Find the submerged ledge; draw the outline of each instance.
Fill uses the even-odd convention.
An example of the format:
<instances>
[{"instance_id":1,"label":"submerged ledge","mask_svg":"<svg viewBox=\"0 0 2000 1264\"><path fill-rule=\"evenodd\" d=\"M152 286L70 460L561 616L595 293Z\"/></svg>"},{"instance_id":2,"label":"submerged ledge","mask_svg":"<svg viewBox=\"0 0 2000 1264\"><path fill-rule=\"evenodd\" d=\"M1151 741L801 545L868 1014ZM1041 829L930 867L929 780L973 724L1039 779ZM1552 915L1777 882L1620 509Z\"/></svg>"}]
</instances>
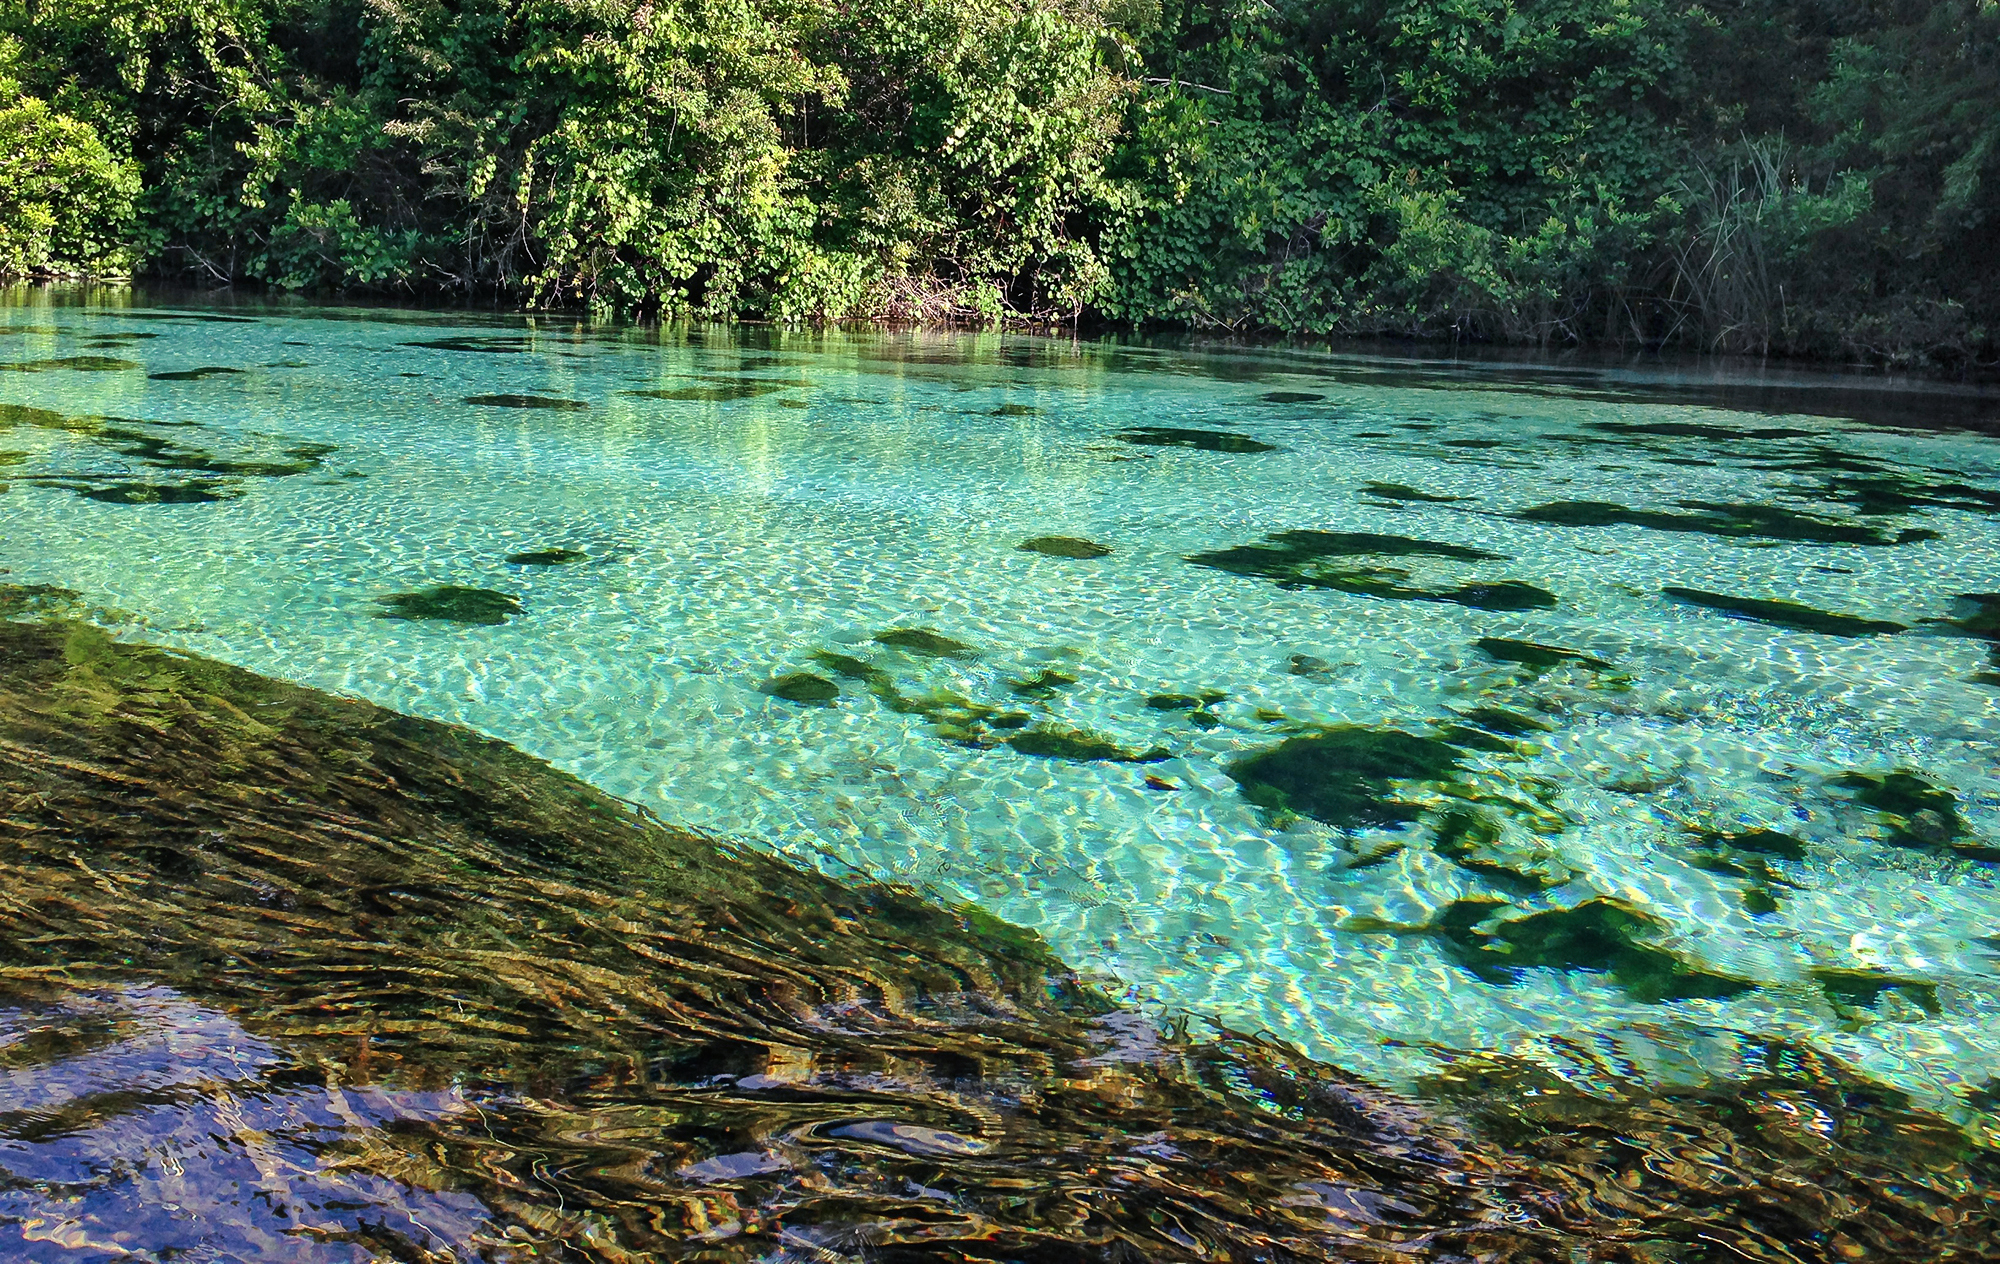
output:
<instances>
[{"instance_id":1,"label":"submerged ledge","mask_svg":"<svg viewBox=\"0 0 2000 1264\"><path fill-rule=\"evenodd\" d=\"M2000 1234L2000 1160L1956 1127L1808 1052L1772 1044L1737 1083L1594 1097L1529 1065L1485 1055L1451 1059L1425 1107L1253 1038L1167 1032L1084 985L1029 932L889 888L846 885L660 822L500 742L194 657L113 641L94 626L0 621L0 1125L1 1245L28 1259L47 1241L276 1259L1496 1260L1700 1258L1715 1247L1770 1260L1972 1258Z\"/></svg>"}]
</instances>

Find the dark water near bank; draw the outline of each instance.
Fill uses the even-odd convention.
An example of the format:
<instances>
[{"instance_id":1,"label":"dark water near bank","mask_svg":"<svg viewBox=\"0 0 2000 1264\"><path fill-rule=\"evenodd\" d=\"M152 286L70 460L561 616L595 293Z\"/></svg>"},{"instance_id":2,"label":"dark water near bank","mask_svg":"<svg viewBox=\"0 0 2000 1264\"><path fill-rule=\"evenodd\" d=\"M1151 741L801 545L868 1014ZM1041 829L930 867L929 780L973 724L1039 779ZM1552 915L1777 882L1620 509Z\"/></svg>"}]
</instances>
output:
<instances>
[{"instance_id":1,"label":"dark water near bank","mask_svg":"<svg viewBox=\"0 0 2000 1264\"><path fill-rule=\"evenodd\" d=\"M1628 367L1499 365L964 336L650 332L394 311L0 308L0 694L4 855L0 1225L27 1259L999 1258L1980 1259L1992 1234L2000 1049L2000 659L2000 456L1987 399L1815 378L1716 382Z\"/></svg>"}]
</instances>

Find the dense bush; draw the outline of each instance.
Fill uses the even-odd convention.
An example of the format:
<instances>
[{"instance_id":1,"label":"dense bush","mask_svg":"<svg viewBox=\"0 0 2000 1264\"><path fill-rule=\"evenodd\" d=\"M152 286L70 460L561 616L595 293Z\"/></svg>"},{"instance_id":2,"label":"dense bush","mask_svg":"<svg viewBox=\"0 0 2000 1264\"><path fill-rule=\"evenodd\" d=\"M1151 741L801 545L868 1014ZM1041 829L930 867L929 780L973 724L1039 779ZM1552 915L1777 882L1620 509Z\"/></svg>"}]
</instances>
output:
<instances>
[{"instance_id":1,"label":"dense bush","mask_svg":"<svg viewBox=\"0 0 2000 1264\"><path fill-rule=\"evenodd\" d=\"M1082 316L1122 324L1574 342L1599 339L1946 363L1993 361L2000 317L2000 0L1061 0L276 0L0 0L0 270L115 267L124 251L162 274L299 289L508 294L530 303L726 318Z\"/></svg>"}]
</instances>

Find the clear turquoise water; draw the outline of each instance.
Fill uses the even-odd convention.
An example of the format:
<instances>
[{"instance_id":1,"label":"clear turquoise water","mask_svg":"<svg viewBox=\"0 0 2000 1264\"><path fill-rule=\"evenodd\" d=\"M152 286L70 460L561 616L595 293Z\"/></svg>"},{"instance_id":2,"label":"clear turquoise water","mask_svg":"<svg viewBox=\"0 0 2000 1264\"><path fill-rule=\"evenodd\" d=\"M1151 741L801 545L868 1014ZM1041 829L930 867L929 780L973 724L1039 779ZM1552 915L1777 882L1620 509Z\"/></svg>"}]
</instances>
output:
<instances>
[{"instance_id":1,"label":"clear turquoise water","mask_svg":"<svg viewBox=\"0 0 2000 1264\"><path fill-rule=\"evenodd\" d=\"M1742 1036L1796 1036L1968 1120L1965 1092L2000 1075L2000 867L1972 857L2000 844L1999 700L1982 640L1948 634L1960 595L2000 591L2000 526L1976 493L1887 515L1828 498L1829 481L1895 478L2000 491L2000 443L1976 433L1722 409L1605 373L1417 373L1409 365L1277 351L1211 354L985 335L691 335L349 311L133 312L29 304L0 308L0 362L0 400L95 423L10 413L0 511L0 581L74 588L119 633L499 735L663 816L844 873L858 871L986 906L1137 999L1273 1033L1353 1070L1404 1083L1445 1049L1508 1049L1575 1075L1727 1073ZM1348 724L1425 734L1479 706L1501 706L1548 726L1512 749L1465 753L1453 777L1397 788L1414 820L1349 830L1253 805L1229 769L1290 737ZM1645 950L1745 986L1732 996L1653 1000L1604 969L1472 970L1437 932L1452 908L1486 902L1487 927L1609 898L1641 920ZM1186 560L1298 529L1386 534L1472 547L1500 558L1358 557L1408 590L1516 580L1554 593L1553 608L1507 611L1279 584ZM1078 762L975 747L850 678L829 707L774 698L769 681L817 666L815 652L865 658L906 699L941 691L1167 757L1157 763ZM1853 526L1939 535L1881 547L1514 518L1549 501L1597 501L1686 516L1682 502L1786 507ZM1675 585L1907 624L1900 635L1830 636L1747 620L1661 595ZM494 626L385 619L379 598L442 583L508 593L522 612ZM1964 832L1947 841L1934 816L1899 826L1859 799L1852 775L1911 774L1953 795ZM1496 823L1483 870L1439 846L1440 822L1469 801ZM1488 636L1561 646L1609 663L1528 671L1476 648ZM1215 451L1121 440L1145 425L1242 433L1273 451ZM1803 856L1711 852L1701 830L1791 834ZM932 658L872 641L892 628L928 628L977 652ZM1016 546L1052 534L1108 545L1102 559L1044 557ZM586 403L570 410L469 404L479 395L532 395ZM1146 699L1207 690L1227 695L1198 718ZM214 501L116 503L191 480ZM565 566L510 565L507 556L561 547L585 556ZM1010 686L1048 668L1075 679L1035 698ZM1365 493L1371 481L1461 500L1400 502ZM1721 428L1721 435L1632 432L1662 425ZM212 365L240 373L156 378Z\"/></svg>"}]
</instances>

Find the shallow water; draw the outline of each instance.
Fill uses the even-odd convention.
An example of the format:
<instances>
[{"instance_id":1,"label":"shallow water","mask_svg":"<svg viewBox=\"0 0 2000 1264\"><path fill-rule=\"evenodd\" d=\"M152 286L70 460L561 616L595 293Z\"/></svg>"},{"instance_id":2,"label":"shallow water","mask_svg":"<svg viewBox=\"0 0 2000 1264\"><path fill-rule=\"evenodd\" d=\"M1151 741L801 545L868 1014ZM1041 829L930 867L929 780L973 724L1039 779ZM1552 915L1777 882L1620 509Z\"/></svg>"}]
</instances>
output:
<instances>
[{"instance_id":1,"label":"shallow water","mask_svg":"<svg viewBox=\"0 0 2000 1264\"><path fill-rule=\"evenodd\" d=\"M1739 1076L1772 1037L1819 1050L1979 1130L2000 1070L2000 777L1992 614L1959 599L2000 590L2000 443L1974 430L1901 429L1840 418L1837 391L1813 415L1728 411L1611 374L1455 373L1278 351L1213 353L982 335L686 334L347 310L134 311L29 304L0 310L1 459L0 566L121 634L492 733L668 818L814 864L978 902L1144 1002L1221 1018L1380 1081L1412 1085L1461 1050L1514 1053L1580 1083ZM1052 536L1109 547L1105 556L1066 556L1019 547Z\"/></svg>"}]
</instances>

